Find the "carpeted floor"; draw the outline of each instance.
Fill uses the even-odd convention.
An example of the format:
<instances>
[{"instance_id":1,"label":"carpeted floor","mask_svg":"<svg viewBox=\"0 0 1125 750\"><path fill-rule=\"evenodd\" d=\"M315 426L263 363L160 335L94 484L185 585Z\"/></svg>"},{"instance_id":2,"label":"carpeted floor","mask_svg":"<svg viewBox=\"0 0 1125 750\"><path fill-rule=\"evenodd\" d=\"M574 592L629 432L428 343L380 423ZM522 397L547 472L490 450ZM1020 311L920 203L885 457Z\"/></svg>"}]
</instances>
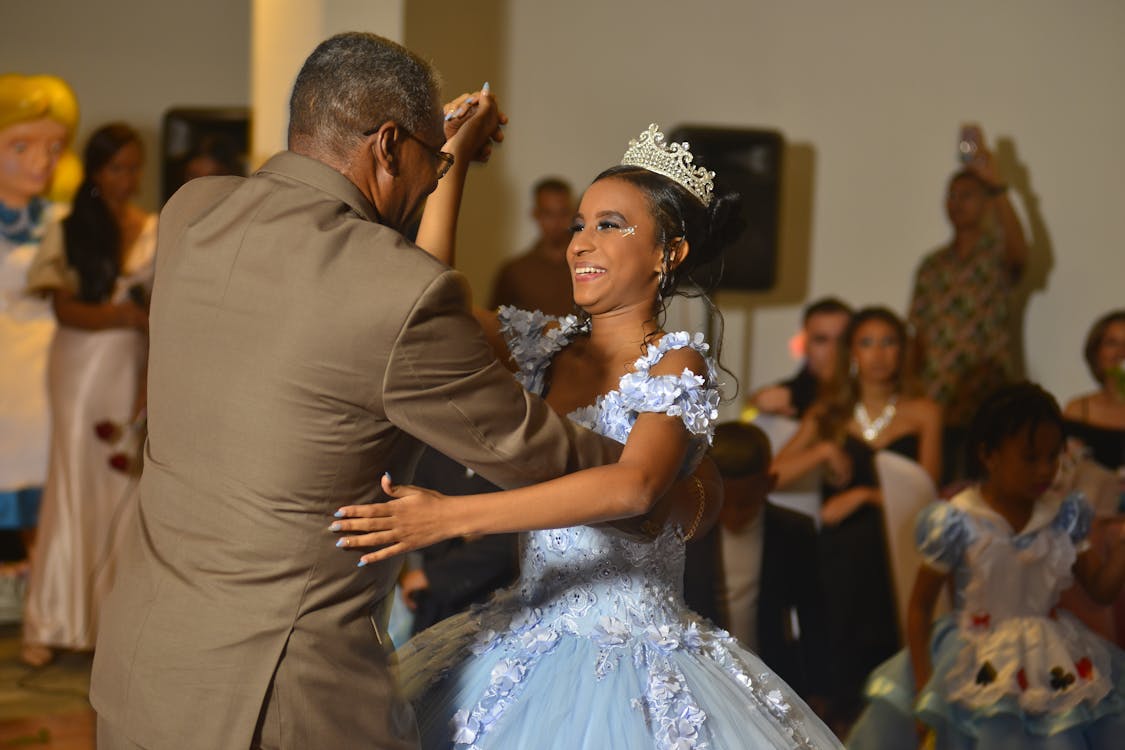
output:
<instances>
[{"instance_id":1,"label":"carpeted floor","mask_svg":"<svg viewBox=\"0 0 1125 750\"><path fill-rule=\"evenodd\" d=\"M87 699L92 654L61 653L53 663L41 669L30 669L19 661L20 629L18 625L1 625L0 630L0 750L11 748L27 748L33 750L93 750L94 718Z\"/></svg>"}]
</instances>

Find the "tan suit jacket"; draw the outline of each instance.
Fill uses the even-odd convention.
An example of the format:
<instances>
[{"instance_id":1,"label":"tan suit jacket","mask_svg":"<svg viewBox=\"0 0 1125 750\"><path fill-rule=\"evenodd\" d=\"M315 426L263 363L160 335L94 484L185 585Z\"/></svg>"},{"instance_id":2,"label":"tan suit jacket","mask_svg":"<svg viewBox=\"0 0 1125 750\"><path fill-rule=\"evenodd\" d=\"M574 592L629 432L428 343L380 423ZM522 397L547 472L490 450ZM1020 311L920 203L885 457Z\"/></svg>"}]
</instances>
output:
<instances>
[{"instance_id":1,"label":"tan suit jacket","mask_svg":"<svg viewBox=\"0 0 1125 750\"><path fill-rule=\"evenodd\" d=\"M250 178L207 178L189 183L169 203L161 216L151 320L149 435L137 523L128 531L118 580L106 605L94 665L90 699L102 719L144 748L248 748L267 695L286 748L395 748L415 746L413 715L397 696L371 614L394 588L398 562L356 568L359 552L336 549L328 526L338 505L373 502L384 470L401 482L409 477L420 439L505 488L534 482L615 459L614 444L571 425L522 389L494 357L467 307L465 279L377 221L375 209L345 177L318 161L285 151Z\"/></svg>"}]
</instances>

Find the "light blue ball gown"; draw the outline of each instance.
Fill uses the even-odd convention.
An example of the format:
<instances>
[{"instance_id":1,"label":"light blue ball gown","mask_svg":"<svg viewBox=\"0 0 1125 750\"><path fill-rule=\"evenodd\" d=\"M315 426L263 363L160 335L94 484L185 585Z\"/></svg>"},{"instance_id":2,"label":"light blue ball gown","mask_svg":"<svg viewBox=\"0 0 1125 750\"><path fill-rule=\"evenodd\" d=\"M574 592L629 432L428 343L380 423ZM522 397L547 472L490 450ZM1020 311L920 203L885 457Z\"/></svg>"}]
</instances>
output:
<instances>
[{"instance_id":1,"label":"light blue ball gown","mask_svg":"<svg viewBox=\"0 0 1125 750\"><path fill-rule=\"evenodd\" d=\"M935 730L937 750L1107 750L1125 747L1125 653L1089 630L1068 612L1054 608L1060 593L1071 585L1074 560L1085 548L1093 512L1080 496L1040 498L1026 527L1017 534L985 502L975 486L946 502L933 503L920 514L915 531L919 549L928 566L951 575L954 586L954 611L933 623L930 641L932 675L917 698L908 651L902 651L874 670L867 684L869 704L846 743L854 750L895 750L916 747L915 715Z\"/></svg>"},{"instance_id":2,"label":"light blue ball gown","mask_svg":"<svg viewBox=\"0 0 1125 750\"><path fill-rule=\"evenodd\" d=\"M601 750L723 748L837 748L841 745L801 699L754 654L686 608L682 596L684 543L679 529L667 529L653 542L637 542L600 528L580 526L523 534L521 542L521 576L517 583L468 612L442 622L412 639L398 653L400 681L417 714L423 748ZM684 471L696 465L712 434L718 398L713 369L705 379L686 371L678 376L651 376L650 369L669 350L689 347L707 356L701 334L669 333L634 363L634 371L622 377L619 388L569 416L576 422L624 443L638 412L661 412L680 417L693 437ZM579 330L574 316L559 319L507 308L501 310L501 323L525 388L542 394L550 360Z\"/></svg>"}]
</instances>

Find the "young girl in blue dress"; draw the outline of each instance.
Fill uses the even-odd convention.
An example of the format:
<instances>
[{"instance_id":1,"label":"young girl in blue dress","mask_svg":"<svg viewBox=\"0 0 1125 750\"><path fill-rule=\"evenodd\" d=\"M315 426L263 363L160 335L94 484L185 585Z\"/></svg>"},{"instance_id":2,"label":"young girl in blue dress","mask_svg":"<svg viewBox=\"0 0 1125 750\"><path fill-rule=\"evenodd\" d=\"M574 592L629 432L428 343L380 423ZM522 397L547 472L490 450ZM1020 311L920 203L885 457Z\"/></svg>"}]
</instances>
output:
<instances>
[{"instance_id":1,"label":"young girl in blue dress","mask_svg":"<svg viewBox=\"0 0 1125 750\"><path fill-rule=\"evenodd\" d=\"M1084 627L1074 616L1055 607L1059 595L1076 578L1097 602L1111 602L1125 581L1125 544L1119 539L1105 562L1086 540L1093 512L1080 495L1061 497L1048 491L1056 475L1063 438L1062 416L1055 399L1036 385L1025 383L1004 387L983 404L970 431L970 464L981 482L944 503L934 503L920 515L915 536L924 561L916 577L908 615L908 648L877 668L868 682L869 705L846 744L856 750L918 747L919 736L927 733L936 748L991 750L1118 748L1125 744L1125 654ZM934 622L935 603L948 580L954 593L954 611Z\"/></svg>"},{"instance_id":2,"label":"young girl in blue dress","mask_svg":"<svg viewBox=\"0 0 1125 750\"><path fill-rule=\"evenodd\" d=\"M560 318L506 308L482 321L488 333L496 333L522 384L571 420L625 444L618 462L534 486L484 495L449 497L383 480L392 502L342 509L338 530L368 532L342 539L342 546L388 545L361 558L374 561L452 536L539 529L521 537L521 579L488 602L424 631L398 651L401 686L416 710L422 748L604 750L772 747L833 748L840 744L803 701L758 658L685 607L682 595L685 541L703 529L718 509L706 501L703 487L672 506L670 519L646 539L627 536L610 527L581 525L648 513L676 478L690 475L709 443L717 413L717 378L701 335L661 330L658 310L691 268L719 251L730 235L732 202L712 192L711 173L692 166L691 154L677 144L666 144L654 124L630 145L622 164L599 175L583 196L568 250L576 303L585 314Z\"/></svg>"}]
</instances>

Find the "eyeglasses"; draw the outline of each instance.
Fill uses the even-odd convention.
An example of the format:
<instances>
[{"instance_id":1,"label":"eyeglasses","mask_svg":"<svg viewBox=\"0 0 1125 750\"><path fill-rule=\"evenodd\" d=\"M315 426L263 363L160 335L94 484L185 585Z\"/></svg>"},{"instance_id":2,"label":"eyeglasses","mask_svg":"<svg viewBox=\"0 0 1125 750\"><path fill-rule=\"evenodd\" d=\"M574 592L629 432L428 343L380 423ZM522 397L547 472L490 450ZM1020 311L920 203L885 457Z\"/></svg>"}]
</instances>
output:
<instances>
[{"instance_id":1,"label":"eyeglasses","mask_svg":"<svg viewBox=\"0 0 1125 750\"><path fill-rule=\"evenodd\" d=\"M433 147L406 129L399 126L401 130L409 138L420 144L428 153L438 161L437 178L440 180L451 169L455 162L454 156L437 148ZM364 137L369 137L379 130L381 125L362 133Z\"/></svg>"}]
</instances>

